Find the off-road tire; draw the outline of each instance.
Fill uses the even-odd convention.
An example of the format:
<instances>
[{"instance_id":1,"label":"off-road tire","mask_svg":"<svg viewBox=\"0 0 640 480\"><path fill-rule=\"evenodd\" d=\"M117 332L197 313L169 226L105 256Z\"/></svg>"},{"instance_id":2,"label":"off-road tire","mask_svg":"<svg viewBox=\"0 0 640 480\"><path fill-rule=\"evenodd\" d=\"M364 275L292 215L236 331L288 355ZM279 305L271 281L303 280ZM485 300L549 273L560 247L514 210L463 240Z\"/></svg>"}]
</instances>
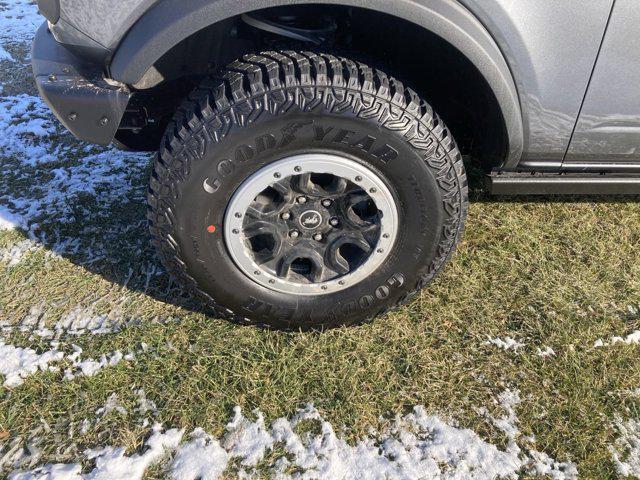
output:
<instances>
[{"instance_id":1,"label":"off-road tire","mask_svg":"<svg viewBox=\"0 0 640 480\"><path fill-rule=\"evenodd\" d=\"M365 322L404 302L429 283L446 264L461 236L468 207L468 187L461 155L448 129L425 101L399 81L361 63L326 54L286 51L248 55L226 67L218 76L210 78L189 95L166 130L152 173L148 197L151 235L164 266L175 279L219 315L236 322L291 329L323 328ZM224 245L222 227L226 204L244 179L263 166L293 153L336 150L375 168L388 181L401 209L401 231L392 255L367 279L341 292L315 296L285 295L256 284L235 266ZM350 138L332 142L313 142L313 124L324 121L352 132ZM258 153L262 147L254 139L270 132L278 135L278 145L249 159L232 156L241 144L250 142ZM371 145L353 144L366 132L392 146L397 158L371 153ZM215 195L203 191L203 179L215 176ZM217 226L216 234L206 231L207 225Z\"/></svg>"}]
</instances>

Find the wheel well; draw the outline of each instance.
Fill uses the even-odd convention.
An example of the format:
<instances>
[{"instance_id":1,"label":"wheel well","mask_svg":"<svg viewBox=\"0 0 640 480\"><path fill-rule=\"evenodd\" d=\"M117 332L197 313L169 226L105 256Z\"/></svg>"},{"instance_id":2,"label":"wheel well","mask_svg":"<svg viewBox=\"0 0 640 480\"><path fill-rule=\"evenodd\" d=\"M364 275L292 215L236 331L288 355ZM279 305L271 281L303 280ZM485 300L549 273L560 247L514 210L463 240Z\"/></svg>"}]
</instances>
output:
<instances>
[{"instance_id":1,"label":"wheel well","mask_svg":"<svg viewBox=\"0 0 640 480\"><path fill-rule=\"evenodd\" d=\"M335 5L298 5L261 10L257 14L277 17L282 12L302 25L319 16L325 16L335 21L335 32L318 45L266 31L249 24L239 16L219 22L190 36L163 55L133 88L133 98L115 140L135 150L155 150L168 122L186 95L204 78L243 54L268 49L295 49L325 51L360 60L397 78L413 88L428 101L443 119L455 137L463 154L468 155L486 169L502 164L507 154L508 142L507 131L498 102L483 76L462 53L445 40L414 23L378 11Z\"/></svg>"}]
</instances>

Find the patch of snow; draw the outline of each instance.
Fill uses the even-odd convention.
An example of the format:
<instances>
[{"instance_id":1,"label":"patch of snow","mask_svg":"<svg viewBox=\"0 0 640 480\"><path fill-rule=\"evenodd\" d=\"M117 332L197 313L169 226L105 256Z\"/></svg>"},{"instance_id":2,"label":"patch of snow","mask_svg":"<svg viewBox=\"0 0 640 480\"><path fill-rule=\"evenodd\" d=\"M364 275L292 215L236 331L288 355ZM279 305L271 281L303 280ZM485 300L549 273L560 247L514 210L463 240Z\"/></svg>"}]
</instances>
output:
<instances>
[{"instance_id":1,"label":"patch of snow","mask_svg":"<svg viewBox=\"0 0 640 480\"><path fill-rule=\"evenodd\" d=\"M118 397L116 393L112 393L108 398L104 406L100 408L95 412L97 416L102 417L113 411L115 411L123 415L127 415L127 411L119 402Z\"/></svg>"},{"instance_id":2,"label":"patch of snow","mask_svg":"<svg viewBox=\"0 0 640 480\"><path fill-rule=\"evenodd\" d=\"M61 147L54 147L51 142L53 136L57 133L56 124L48 107L40 98L26 94L21 94L14 96L0 97L0 129L3 133L0 143L4 157L18 157L23 165L33 166L43 163L49 163L58 159Z\"/></svg>"},{"instance_id":3,"label":"patch of snow","mask_svg":"<svg viewBox=\"0 0 640 480\"><path fill-rule=\"evenodd\" d=\"M14 61L14 60L10 53L8 52L0 45L0 61Z\"/></svg>"},{"instance_id":4,"label":"patch of snow","mask_svg":"<svg viewBox=\"0 0 640 480\"><path fill-rule=\"evenodd\" d=\"M40 249L39 245L30 240L25 239L9 247L0 249L0 262L5 263L7 267L13 267L19 264L27 255Z\"/></svg>"},{"instance_id":5,"label":"patch of snow","mask_svg":"<svg viewBox=\"0 0 640 480\"><path fill-rule=\"evenodd\" d=\"M232 457L241 459L241 465L246 466L256 466L264 456L265 452L270 449L274 442L272 435L267 430L264 421L264 417L260 412L256 412L257 417L256 421L250 421L242 415L240 407L236 406L234 409L234 417L227 425L227 429L228 433L225 438L223 444Z\"/></svg>"},{"instance_id":6,"label":"patch of snow","mask_svg":"<svg viewBox=\"0 0 640 480\"><path fill-rule=\"evenodd\" d=\"M16 327L20 332L33 334L31 338L52 338L59 339L65 335L76 336L118 333L125 326L139 324L139 319L124 317L117 300L109 312L104 314L95 314L93 306L86 307L80 306L74 307L65 313L51 328L47 327L48 314L44 304L39 304L32 307L29 312ZM4 259L8 261L18 262L18 257L25 252L26 246L14 249L7 249L6 259L3 255L4 250L0 249L0 261ZM4 323L0 323L0 328L4 327ZM7 327L13 327L7 323ZM37 248L37 244L32 244Z\"/></svg>"},{"instance_id":7,"label":"patch of snow","mask_svg":"<svg viewBox=\"0 0 640 480\"><path fill-rule=\"evenodd\" d=\"M160 425L155 425L153 434L146 442L147 449L144 454L135 454L131 456L126 456L126 450L121 447L109 447L102 449L86 451L87 459L95 460L96 468L86 477L95 480L141 480L144 474L149 467L159 462L169 452L177 448L184 434L183 430L172 429L162 433Z\"/></svg>"},{"instance_id":8,"label":"patch of snow","mask_svg":"<svg viewBox=\"0 0 640 480\"><path fill-rule=\"evenodd\" d=\"M64 370L64 380L72 380L77 377L92 377L105 367L114 366L124 360L129 361L136 359L132 352L124 355L121 351L117 350L107 355L103 355L98 359L81 359L82 349L73 344L74 354L67 355L59 349L59 342L50 342L51 349L40 354L30 348L23 348L5 344L4 340L0 338L0 375L5 377L3 385L8 388L14 388L22 385L27 377L41 371L59 371L57 364L65 360L71 363L71 367Z\"/></svg>"},{"instance_id":9,"label":"patch of snow","mask_svg":"<svg viewBox=\"0 0 640 480\"><path fill-rule=\"evenodd\" d=\"M623 343L629 345L633 345L640 344L640 330L637 330L632 333L624 337L616 336L611 337L610 341L606 342L600 338L594 342L594 348L597 348L605 346L609 346L614 345L618 343Z\"/></svg>"},{"instance_id":10,"label":"patch of snow","mask_svg":"<svg viewBox=\"0 0 640 480\"><path fill-rule=\"evenodd\" d=\"M160 426L156 425L151 436L145 444L146 451L141 454L126 455L126 449L122 447L107 447L102 449L90 450L85 451L86 459L95 461L95 468L89 473L85 475L81 473L81 466L76 464L64 465L58 464L41 467L31 471L21 472L14 472L8 476L9 480L80 480L84 479L99 480L142 480L143 476L147 469L162 460L169 451L173 451L178 447L183 435L183 431L175 429L169 430L163 433Z\"/></svg>"},{"instance_id":11,"label":"patch of snow","mask_svg":"<svg viewBox=\"0 0 640 480\"><path fill-rule=\"evenodd\" d=\"M638 388L636 388L628 390L623 391L623 393L633 397L640 397L640 387Z\"/></svg>"},{"instance_id":12,"label":"patch of snow","mask_svg":"<svg viewBox=\"0 0 640 480\"><path fill-rule=\"evenodd\" d=\"M536 353L536 355L544 358L546 357L555 356L556 354L554 350L550 347L548 346L543 349L537 348Z\"/></svg>"},{"instance_id":13,"label":"patch of snow","mask_svg":"<svg viewBox=\"0 0 640 480\"><path fill-rule=\"evenodd\" d=\"M9 208L3 205L0 205L0 231L14 230L18 228L24 227L25 223L22 217L9 210Z\"/></svg>"},{"instance_id":14,"label":"patch of snow","mask_svg":"<svg viewBox=\"0 0 640 480\"><path fill-rule=\"evenodd\" d=\"M108 366L114 366L118 364L123 360L134 360L134 354L130 353L124 356L121 351L117 350L108 355L103 354L98 360L90 358L88 359L81 359L82 348L74 345L75 353L68 357L72 362L72 368L66 369L64 377L65 380L72 380L77 377L81 376L90 377L96 375L99 371Z\"/></svg>"},{"instance_id":15,"label":"patch of snow","mask_svg":"<svg viewBox=\"0 0 640 480\"><path fill-rule=\"evenodd\" d=\"M80 480L84 477L81 476L81 466L74 464L52 464L27 472L20 472L9 475L9 480Z\"/></svg>"},{"instance_id":16,"label":"patch of snow","mask_svg":"<svg viewBox=\"0 0 640 480\"><path fill-rule=\"evenodd\" d=\"M44 18L38 14L36 5L29 0L12 0L0 3L0 59L7 60L13 60L10 54L2 47L10 44L27 43L32 40L39 26L44 22Z\"/></svg>"},{"instance_id":17,"label":"patch of snow","mask_svg":"<svg viewBox=\"0 0 640 480\"><path fill-rule=\"evenodd\" d=\"M171 468L171 475L174 480L215 480L221 477L222 473L226 470L230 456L228 452L222 447L217 439L205 433L202 429L198 428L192 432L190 436L192 440L180 447L176 452Z\"/></svg>"},{"instance_id":18,"label":"patch of snow","mask_svg":"<svg viewBox=\"0 0 640 480\"><path fill-rule=\"evenodd\" d=\"M28 314L24 317L18 326L18 331L26 333L32 333L30 339L37 337L44 338L50 338L54 336L54 332L46 327L46 312L44 303L31 307Z\"/></svg>"},{"instance_id":19,"label":"patch of snow","mask_svg":"<svg viewBox=\"0 0 640 480\"><path fill-rule=\"evenodd\" d=\"M24 379L40 370L45 371L51 368L49 364L57 362L63 359L64 353L55 349L39 354L35 350L28 348L20 348L5 344L4 340L0 339L0 374L5 377L3 385L9 388L14 388L24 383Z\"/></svg>"},{"instance_id":20,"label":"patch of snow","mask_svg":"<svg viewBox=\"0 0 640 480\"><path fill-rule=\"evenodd\" d=\"M640 344L640 329L630 334L625 337L621 337L617 336L612 337L610 344L613 345L617 343L624 343L628 345L635 344Z\"/></svg>"},{"instance_id":21,"label":"patch of snow","mask_svg":"<svg viewBox=\"0 0 640 480\"><path fill-rule=\"evenodd\" d=\"M525 344L518 341L508 336L503 339L499 338L490 338L482 344L487 345L494 345L506 351L511 350L516 351L521 348L525 346Z\"/></svg>"},{"instance_id":22,"label":"patch of snow","mask_svg":"<svg viewBox=\"0 0 640 480\"><path fill-rule=\"evenodd\" d=\"M224 472L246 478L267 473L270 478L287 479L347 480L471 478L481 479L512 478L523 475L545 475L555 480L577 478L576 466L570 462L559 462L531 447L522 446L523 440L533 444L533 439L523 439L520 433L515 408L520 402L519 392L507 390L496 401L498 408L504 410L504 415L492 416L485 414L509 439L507 448L503 450L484 440L472 430L456 427L436 416L431 415L422 407L415 407L412 413L396 417L391 426L379 434L374 432L351 445L338 435L331 424L323 419L311 404L300 410L290 419L280 418L267 427L261 412L254 412L255 421L245 417L239 407L235 407L233 417L226 427L226 433L219 439L198 428L193 431L186 443L179 446L183 431L172 430L165 433L171 437L165 442L158 439L159 431L157 426L144 454L127 457L123 448L111 447L85 452L84 465L96 458L96 469L77 479L112 478L141 478L147 467L172 453L174 458L166 468L166 474L175 480L217 480ZM318 425L319 433L297 431L302 422L313 422ZM11 480L30 480L29 472L13 472ZM276 451L281 452L268 466L263 462ZM59 480L64 477L49 476L48 480ZM33 472L48 471L49 465ZM257 464L269 471L256 470Z\"/></svg>"},{"instance_id":23,"label":"patch of snow","mask_svg":"<svg viewBox=\"0 0 640 480\"><path fill-rule=\"evenodd\" d=\"M155 415L157 412L157 407L155 403L147 398L146 393L143 389L139 389L135 391L138 398L138 406L136 407L136 411L139 415L144 416L148 413Z\"/></svg>"},{"instance_id":24,"label":"patch of snow","mask_svg":"<svg viewBox=\"0 0 640 480\"><path fill-rule=\"evenodd\" d=\"M113 309L108 314L96 315L91 307L88 308L77 306L63 316L56 324L54 328L58 334L65 333L71 335L78 336L86 334L104 334L115 333L120 330L121 326L125 323L119 313L119 309Z\"/></svg>"},{"instance_id":25,"label":"patch of snow","mask_svg":"<svg viewBox=\"0 0 640 480\"><path fill-rule=\"evenodd\" d=\"M617 473L623 477L629 477L640 478L640 420L636 419L630 419L625 422L620 416L616 417L614 426L620 435L613 446L609 448L612 456L612 460L615 465Z\"/></svg>"},{"instance_id":26,"label":"patch of snow","mask_svg":"<svg viewBox=\"0 0 640 480\"><path fill-rule=\"evenodd\" d=\"M74 141L59 141L71 136L61 133L59 125L45 103L38 97L25 94L0 98L0 150L7 161L0 165L0 227L4 229L20 228L29 232L34 238L42 222L64 225L100 215L100 211L109 211L113 205L130 201L129 195L133 190L132 179L143 172L149 161L149 155L123 152L112 148L89 148ZM76 239L56 239L56 252L76 253L79 247ZM89 210L79 204L78 199L92 196L97 204ZM107 234L103 227L100 232L100 239ZM86 229L94 228L85 221Z\"/></svg>"}]
</instances>

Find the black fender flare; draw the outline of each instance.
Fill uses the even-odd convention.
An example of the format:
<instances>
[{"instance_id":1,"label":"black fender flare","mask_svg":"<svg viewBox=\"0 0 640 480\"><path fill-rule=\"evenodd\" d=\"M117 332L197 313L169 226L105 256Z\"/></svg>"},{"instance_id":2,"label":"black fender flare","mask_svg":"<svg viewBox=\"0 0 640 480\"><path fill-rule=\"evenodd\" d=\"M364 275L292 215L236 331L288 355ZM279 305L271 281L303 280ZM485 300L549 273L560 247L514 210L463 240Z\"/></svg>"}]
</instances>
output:
<instances>
[{"instance_id":1,"label":"black fender flare","mask_svg":"<svg viewBox=\"0 0 640 480\"><path fill-rule=\"evenodd\" d=\"M503 166L514 167L522 156L524 141L522 116L517 89L508 64L498 46L491 35L475 16L455 0L315 0L160 0L133 25L116 50L110 66L110 74L113 79L129 85L136 84L153 65L176 44L195 33L218 22L243 13L274 6L315 3L334 4L371 9L407 20L428 30L449 42L470 60L483 76L494 93L501 110L508 137L508 153Z\"/></svg>"}]
</instances>

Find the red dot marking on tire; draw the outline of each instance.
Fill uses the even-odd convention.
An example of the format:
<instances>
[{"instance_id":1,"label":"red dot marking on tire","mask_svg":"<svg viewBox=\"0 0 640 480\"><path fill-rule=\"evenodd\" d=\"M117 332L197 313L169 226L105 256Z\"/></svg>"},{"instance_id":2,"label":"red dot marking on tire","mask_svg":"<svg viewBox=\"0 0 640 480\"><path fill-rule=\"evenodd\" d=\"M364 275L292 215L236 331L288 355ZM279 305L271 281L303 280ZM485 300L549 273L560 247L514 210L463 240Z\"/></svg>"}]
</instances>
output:
<instances>
[{"instance_id":1,"label":"red dot marking on tire","mask_svg":"<svg viewBox=\"0 0 640 480\"><path fill-rule=\"evenodd\" d=\"M207 231L212 234L216 232L216 227L214 225L210 225L207 227Z\"/></svg>"}]
</instances>

